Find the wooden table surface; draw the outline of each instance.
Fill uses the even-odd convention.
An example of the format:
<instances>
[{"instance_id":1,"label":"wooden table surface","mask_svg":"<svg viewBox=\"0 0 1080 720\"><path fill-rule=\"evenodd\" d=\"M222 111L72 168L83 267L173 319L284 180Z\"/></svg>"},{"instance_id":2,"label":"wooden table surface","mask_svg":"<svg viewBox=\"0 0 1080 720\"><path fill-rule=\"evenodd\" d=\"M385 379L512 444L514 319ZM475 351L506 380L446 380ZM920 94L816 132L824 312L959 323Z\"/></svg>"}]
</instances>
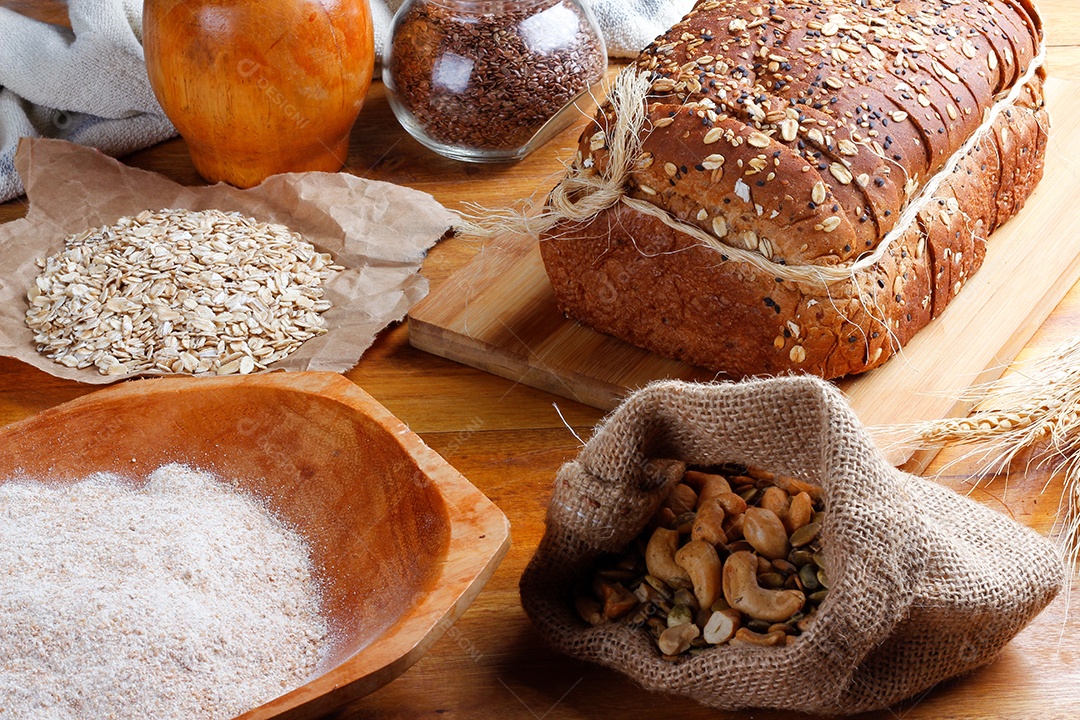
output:
<instances>
[{"instance_id":1,"label":"wooden table surface","mask_svg":"<svg viewBox=\"0 0 1080 720\"><path fill-rule=\"evenodd\" d=\"M517 580L540 539L552 480L560 464L574 457L581 445L559 417L555 404L579 435L586 438L601 415L600 411L411 349L404 324L388 328L347 376L387 406L503 509L512 524L513 546L500 568L462 619L412 668L388 686L330 716L339 720L366 718L526 718L770 718L784 715L764 712L723 714L686 700L648 694L613 672L566 658L544 648L520 607ZM1071 718L1080 714L1080 621L1060 597L989 666L874 717L945 718ZM578 131L572 128L522 162L507 166L464 165L437 157L409 137L394 120L380 84L376 83L355 127L346 172L423 189L454 210L471 201L494 208L548 189L558 176ZM974 490L968 478L974 467L946 449L929 470L937 481L966 492L1044 533L1050 533L1061 492L1061 480L1035 471L999 478ZM90 387L58 379L16 361L0 359L0 425L12 422L92 391ZM1048 70L1055 76L1080 82L1080 0L1041 0L1050 44ZM192 185L199 182L182 140L176 139L124 158L126 162ZM1039 354L1080 329L1080 285L1067 296L1025 349L1022 358ZM435 288L477 251L475 244L452 238L433 249L422 270ZM67 9L61 1L0 0L0 5L62 23ZM0 222L24 215L25 197L0 205Z\"/></svg>"}]
</instances>

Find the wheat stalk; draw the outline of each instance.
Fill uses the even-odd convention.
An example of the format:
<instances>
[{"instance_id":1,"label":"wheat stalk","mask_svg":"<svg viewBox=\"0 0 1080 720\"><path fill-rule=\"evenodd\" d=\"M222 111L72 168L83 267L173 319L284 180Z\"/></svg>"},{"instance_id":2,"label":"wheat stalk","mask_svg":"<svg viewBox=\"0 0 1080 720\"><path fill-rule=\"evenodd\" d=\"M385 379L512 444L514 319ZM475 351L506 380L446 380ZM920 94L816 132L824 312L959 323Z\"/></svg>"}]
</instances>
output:
<instances>
[{"instance_id":1,"label":"wheat stalk","mask_svg":"<svg viewBox=\"0 0 1080 720\"><path fill-rule=\"evenodd\" d=\"M1009 468L1021 457L1036 458L1035 465L1063 475L1064 486L1053 533L1059 540L1065 561L1072 577L1080 566L1080 339L1072 339L1060 345L1047 355L1021 365L1012 374L992 382L973 386L959 399L972 403L975 409L967 417L944 419L879 429L878 436L889 438L889 444L927 447L944 445L971 446L971 450L954 462L978 460L978 479Z\"/></svg>"}]
</instances>

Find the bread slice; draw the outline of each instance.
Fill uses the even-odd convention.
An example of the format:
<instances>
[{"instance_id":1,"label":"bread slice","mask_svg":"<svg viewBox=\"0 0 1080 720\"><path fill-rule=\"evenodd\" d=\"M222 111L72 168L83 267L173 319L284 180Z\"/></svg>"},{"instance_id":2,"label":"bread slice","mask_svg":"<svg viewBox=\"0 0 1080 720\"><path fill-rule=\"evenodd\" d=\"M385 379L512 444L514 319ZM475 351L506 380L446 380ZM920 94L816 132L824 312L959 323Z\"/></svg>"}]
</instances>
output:
<instances>
[{"instance_id":1,"label":"bread slice","mask_svg":"<svg viewBox=\"0 0 1080 720\"><path fill-rule=\"evenodd\" d=\"M943 309L981 264L988 235L1017 211L1041 177L1048 125L1042 94L1041 27L1033 6L1020 0L814 0L707 0L643 52L634 65L652 78L639 154L621 189L627 198L583 222L566 220L542 236L541 252L560 307L572 318L652 350L733 376L802 371L833 378L878 366ZM573 173L609 173L617 105L606 102L582 135Z\"/></svg>"}]
</instances>

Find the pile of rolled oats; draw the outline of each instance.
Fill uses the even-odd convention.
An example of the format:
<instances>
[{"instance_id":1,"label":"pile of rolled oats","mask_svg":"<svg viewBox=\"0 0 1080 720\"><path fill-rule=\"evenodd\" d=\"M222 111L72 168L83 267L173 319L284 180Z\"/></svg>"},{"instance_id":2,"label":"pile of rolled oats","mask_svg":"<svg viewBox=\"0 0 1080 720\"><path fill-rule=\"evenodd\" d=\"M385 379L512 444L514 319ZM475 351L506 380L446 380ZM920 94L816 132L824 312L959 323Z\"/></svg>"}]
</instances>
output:
<instances>
[{"instance_id":1,"label":"pile of rolled oats","mask_svg":"<svg viewBox=\"0 0 1080 720\"><path fill-rule=\"evenodd\" d=\"M37 262L42 271L28 291L27 324L34 333L39 352L69 368L95 367L105 375L124 375L149 372L203 374L247 374L291 355L304 341L327 332L322 314L332 306L324 297L323 282L342 268L284 225L262 223L236 213L166 209L122 218L114 225L89 230L67 237L63 251Z\"/></svg>"}]
</instances>

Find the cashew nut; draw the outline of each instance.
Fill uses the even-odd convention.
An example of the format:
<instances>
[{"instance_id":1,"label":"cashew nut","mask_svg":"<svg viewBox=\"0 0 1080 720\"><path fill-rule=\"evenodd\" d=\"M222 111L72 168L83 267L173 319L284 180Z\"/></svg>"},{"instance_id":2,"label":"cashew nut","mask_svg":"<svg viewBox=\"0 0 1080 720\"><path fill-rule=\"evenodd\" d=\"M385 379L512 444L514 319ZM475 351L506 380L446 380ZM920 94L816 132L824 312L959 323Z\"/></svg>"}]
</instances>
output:
<instances>
[{"instance_id":1,"label":"cashew nut","mask_svg":"<svg viewBox=\"0 0 1080 720\"><path fill-rule=\"evenodd\" d=\"M657 523L661 526L669 528L674 526L676 520L676 516L670 508L666 507L661 507L656 516Z\"/></svg>"},{"instance_id":2,"label":"cashew nut","mask_svg":"<svg viewBox=\"0 0 1080 720\"><path fill-rule=\"evenodd\" d=\"M824 490L819 486L793 478L784 476L776 476L774 480L775 484L793 497L802 492L806 492L814 502L821 501L824 497Z\"/></svg>"},{"instance_id":3,"label":"cashew nut","mask_svg":"<svg viewBox=\"0 0 1080 720\"><path fill-rule=\"evenodd\" d=\"M726 516L722 528L726 536L726 543L732 543L737 541L743 537L743 527L745 518L744 514L740 514L733 516Z\"/></svg>"},{"instance_id":4,"label":"cashew nut","mask_svg":"<svg viewBox=\"0 0 1080 720\"><path fill-rule=\"evenodd\" d=\"M755 466L747 466L747 475L756 480L765 480L763 481L773 482L776 476L771 472Z\"/></svg>"},{"instance_id":5,"label":"cashew nut","mask_svg":"<svg viewBox=\"0 0 1080 720\"><path fill-rule=\"evenodd\" d=\"M676 563L675 556L678 547L679 533L675 530L659 527L653 533L647 546L645 556L648 573L672 587L687 587L690 583L690 577L685 570Z\"/></svg>"},{"instance_id":6,"label":"cashew nut","mask_svg":"<svg viewBox=\"0 0 1080 720\"><path fill-rule=\"evenodd\" d=\"M792 498L788 512L781 516L785 528L789 534L809 523L813 514L812 499L808 493L804 491Z\"/></svg>"},{"instance_id":7,"label":"cashew nut","mask_svg":"<svg viewBox=\"0 0 1080 720\"><path fill-rule=\"evenodd\" d=\"M698 494L698 503L699 507L708 500L722 494L731 492L731 487L727 480L722 476L692 471L687 471L684 476L684 481L692 485Z\"/></svg>"},{"instance_id":8,"label":"cashew nut","mask_svg":"<svg viewBox=\"0 0 1080 720\"><path fill-rule=\"evenodd\" d=\"M720 597L722 590L722 565L714 546L701 540L689 542L677 551L674 558L676 563L686 571L691 579L699 607L709 607Z\"/></svg>"},{"instance_id":9,"label":"cashew nut","mask_svg":"<svg viewBox=\"0 0 1080 720\"><path fill-rule=\"evenodd\" d=\"M745 512L747 508L747 504L745 500L737 494L730 492L722 493L715 496L727 515L732 516L741 514Z\"/></svg>"},{"instance_id":10,"label":"cashew nut","mask_svg":"<svg viewBox=\"0 0 1080 720\"><path fill-rule=\"evenodd\" d=\"M733 646L747 645L758 646L767 646L772 647L786 644L788 635L781 631L775 631L764 634L753 632L746 628L741 628L736 632L734 637L729 644Z\"/></svg>"},{"instance_id":11,"label":"cashew nut","mask_svg":"<svg viewBox=\"0 0 1080 720\"><path fill-rule=\"evenodd\" d=\"M725 611L717 611L712 613L704 627L703 638L709 643L715 645L721 644L731 639L739 628L741 623L739 611L729 609Z\"/></svg>"},{"instance_id":12,"label":"cashew nut","mask_svg":"<svg viewBox=\"0 0 1080 720\"><path fill-rule=\"evenodd\" d=\"M752 551L740 551L731 555L724 564L722 576L722 584L724 597L731 606L754 618L771 622L784 622L802 608L805 602L805 595L797 590L771 590L762 588L758 585L756 573L757 567L757 557Z\"/></svg>"},{"instance_id":13,"label":"cashew nut","mask_svg":"<svg viewBox=\"0 0 1080 720\"><path fill-rule=\"evenodd\" d=\"M782 522L775 512L761 507L752 507L747 509L743 526L743 536L758 552L769 559L773 559L786 557L790 549L787 532Z\"/></svg>"},{"instance_id":14,"label":"cashew nut","mask_svg":"<svg viewBox=\"0 0 1080 720\"><path fill-rule=\"evenodd\" d=\"M575 603L576 609L580 617L592 626L598 626L604 624L608 621L607 617L602 613L600 603L594 599L585 595L578 595L575 599Z\"/></svg>"},{"instance_id":15,"label":"cashew nut","mask_svg":"<svg viewBox=\"0 0 1080 720\"><path fill-rule=\"evenodd\" d=\"M635 595L620 584L604 583L601 587L604 602L603 613L608 619L615 619L625 614L638 605L638 601Z\"/></svg>"},{"instance_id":16,"label":"cashew nut","mask_svg":"<svg viewBox=\"0 0 1080 720\"><path fill-rule=\"evenodd\" d=\"M662 506L670 509L676 517L685 513L693 511L697 505L698 499L697 493L690 486L680 483L672 488Z\"/></svg>"},{"instance_id":17,"label":"cashew nut","mask_svg":"<svg viewBox=\"0 0 1080 720\"><path fill-rule=\"evenodd\" d=\"M695 541L700 540L714 545L721 544L726 544L727 540L726 534L723 529L723 523L725 516L723 509L716 498L711 498L703 503L699 502L697 514L691 530L691 539Z\"/></svg>"},{"instance_id":18,"label":"cashew nut","mask_svg":"<svg viewBox=\"0 0 1080 720\"><path fill-rule=\"evenodd\" d=\"M765 489L758 504L761 507L772 511L783 520L789 509L790 497L785 491L778 487L774 486L770 486Z\"/></svg>"},{"instance_id":19,"label":"cashew nut","mask_svg":"<svg viewBox=\"0 0 1080 720\"><path fill-rule=\"evenodd\" d=\"M677 655L689 649L691 642L700 635L700 629L693 623L687 623L663 630L658 639L659 648L664 655Z\"/></svg>"}]
</instances>

